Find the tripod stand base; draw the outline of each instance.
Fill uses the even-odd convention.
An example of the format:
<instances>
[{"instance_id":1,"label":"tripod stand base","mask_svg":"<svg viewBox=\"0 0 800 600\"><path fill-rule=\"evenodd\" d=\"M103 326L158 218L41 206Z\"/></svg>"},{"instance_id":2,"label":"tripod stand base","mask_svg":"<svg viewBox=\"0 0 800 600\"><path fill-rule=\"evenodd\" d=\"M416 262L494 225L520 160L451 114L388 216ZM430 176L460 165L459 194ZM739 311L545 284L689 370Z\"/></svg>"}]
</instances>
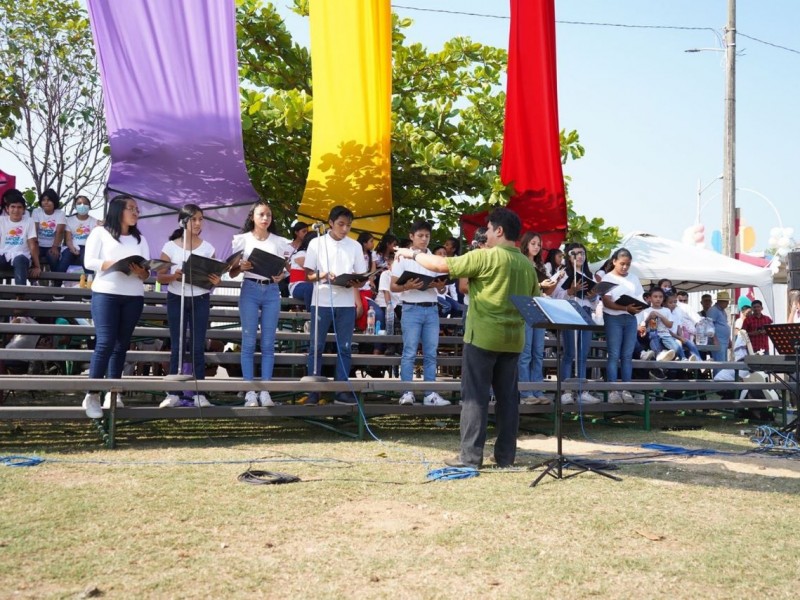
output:
<instances>
[{"instance_id":1,"label":"tripod stand base","mask_svg":"<svg viewBox=\"0 0 800 600\"><path fill-rule=\"evenodd\" d=\"M329 378L319 375L307 375L300 378L300 382L312 383L316 383L329 382Z\"/></svg>"},{"instance_id":2,"label":"tripod stand base","mask_svg":"<svg viewBox=\"0 0 800 600\"><path fill-rule=\"evenodd\" d=\"M622 479L606 472L602 469L594 467L582 461L575 459L571 459L564 456L558 456L558 457L545 461L531 467L530 470L535 470L541 467L545 467L544 471L529 485L534 488L547 474L555 479L567 479L581 474L585 472L592 472L607 478L617 481L622 481ZM576 467L576 471L567 475L562 472L569 466Z\"/></svg>"},{"instance_id":3,"label":"tripod stand base","mask_svg":"<svg viewBox=\"0 0 800 600\"><path fill-rule=\"evenodd\" d=\"M164 377L165 380L174 381L187 381L195 379L193 375L186 374L182 374L171 374Z\"/></svg>"}]
</instances>

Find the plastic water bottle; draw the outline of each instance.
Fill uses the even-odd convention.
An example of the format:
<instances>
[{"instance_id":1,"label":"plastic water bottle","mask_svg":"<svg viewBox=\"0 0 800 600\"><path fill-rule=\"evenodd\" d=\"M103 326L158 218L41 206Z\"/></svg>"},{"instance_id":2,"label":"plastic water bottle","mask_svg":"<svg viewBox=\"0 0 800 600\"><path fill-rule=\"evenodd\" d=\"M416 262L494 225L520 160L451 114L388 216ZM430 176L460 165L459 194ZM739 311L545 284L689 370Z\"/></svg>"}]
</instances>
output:
<instances>
[{"instance_id":1,"label":"plastic water bottle","mask_svg":"<svg viewBox=\"0 0 800 600\"><path fill-rule=\"evenodd\" d=\"M388 335L394 335L394 324L395 316L394 307L391 302L386 306L385 328Z\"/></svg>"},{"instance_id":2,"label":"plastic water bottle","mask_svg":"<svg viewBox=\"0 0 800 600\"><path fill-rule=\"evenodd\" d=\"M372 335L376 334L375 333L376 314L374 309L371 305L367 313L367 328L366 333Z\"/></svg>"}]
</instances>

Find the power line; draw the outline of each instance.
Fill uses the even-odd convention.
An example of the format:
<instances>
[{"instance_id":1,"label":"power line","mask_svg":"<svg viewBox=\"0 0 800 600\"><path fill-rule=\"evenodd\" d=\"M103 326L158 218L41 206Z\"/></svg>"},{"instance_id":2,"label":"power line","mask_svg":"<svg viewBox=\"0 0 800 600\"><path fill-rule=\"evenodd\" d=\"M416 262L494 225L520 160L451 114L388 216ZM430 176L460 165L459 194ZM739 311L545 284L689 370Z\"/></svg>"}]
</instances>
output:
<instances>
[{"instance_id":1,"label":"power line","mask_svg":"<svg viewBox=\"0 0 800 600\"><path fill-rule=\"evenodd\" d=\"M673 30L696 31L710 31L718 35L718 30L710 27L684 26L656 25L642 25L618 23L556 20L557 24L623 28L638 29ZM393 4L393 8L424 12L428 12L497 19L510 20L510 16L440 9L424 8ZM787 47L769 42L737 31L737 35L751 40L766 45L800 55L800 51Z\"/></svg>"},{"instance_id":2,"label":"power line","mask_svg":"<svg viewBox=\"0 0 800 600\"><path fill-rule=\"evenodd\" d=\"M800 54L800 51L790 48L769 42L748 35L737 31L737 35L765 45L797 54Z\"/></svg>"}]
</instances>

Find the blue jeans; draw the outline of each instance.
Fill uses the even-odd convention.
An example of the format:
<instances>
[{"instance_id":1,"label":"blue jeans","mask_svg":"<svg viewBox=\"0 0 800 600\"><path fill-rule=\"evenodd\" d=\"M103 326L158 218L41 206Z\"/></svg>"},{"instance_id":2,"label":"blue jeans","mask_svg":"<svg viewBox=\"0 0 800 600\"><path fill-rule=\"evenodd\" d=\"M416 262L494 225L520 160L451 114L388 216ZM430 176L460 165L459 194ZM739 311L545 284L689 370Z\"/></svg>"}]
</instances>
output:
<instances>
[{"instance_id":1,"label":"blue jeans","mask_svg":"<svg viewBox=\"0 0 800 600\"><path fill-rule=\"evenodd\" d=\"M56 271L59 272L67 272L68 268L73 265L81 265L86 275L93 275L95 271L87 270L85 267L84 261L85 257L85 246L78 246L79 250L79 255L75 255L67 248L63 248L61 255Z\"/></svg>"},{"instance_id":2,"label":"blue jeans","mask_svg":"<svg viewBox=\"0 0 800 600\"><path fill-rule=\"evenodd\" d=\"M423 375L424 381L436 381L437 356L439 337L439 318L437 306L427 307L403 302L403 311L401 323L403 342L400 373L401 381L412 381L414 372L414 364L419 344L422 343L423 359Z\"/></svg>"},{"instance_id":3,"label":"blue jeans","mask_svg":"<svg viewBox=\"0 0 800 600\"><path fill-rule=\"evenodd\" d=\"M176 374L180 372L183 360L190 342L192 350L191 358L192 372L196 379L205 379L205 359L204 355L210 308L210 294L204 294L197 296L186 296L184 300L184 347L181 355L179 346L180 337L181 296L168 291L167 296L167 312L171 343L169 374Z\"/></svg>"},{"instance_id":4,"label":"blue jeans","mask_svg":"<svg viewBox=\"0 0 800 600\"><path fill-rule=\"evenodd\" d=\"M315 307L311 308L312 317L310 323L310 339L312 344L315 338L317 326L319 326L319 337L314 352L309 352L307 363L307 372L312 375L319 375L322 364L322 356L326 341L326 336L332 325L334 326L338 355L335 378L336 381L348 381L351 365L351 350L352 338L355 326L356 308L352 307L319 307L318 324L314 318ZM315 355L317 359L317 370L314 369Z\"/></svg>"},{"instance_id":5,"label":"blue jeans","mask_svg":"<svg viewBox=\"0 0 800 600\"><path fill-rule=\"evenodd\" d=\"M242 369L243 380L249 381L254 379L254 358L256 346L256 338L260 323L261 375L261 380L271 380L274 367L274 349L281 302L278 284L260 284L251 279L245 278L242 283L239 302L240 316L242 328L242 347L240 361Z\"/></svg>"},{"instance_id":6,"label":"blue jeans","mask_svg":"<svg viewBox=\"0 0 800 600\"><path fill-rule=\"evenodd\" d=\"M683 343L688 350L690 354L694 355L698 360L703 360L699 350L693 341L686 339Z\"/></svg>"},{"instance_id":7,"label":"blue jeans","mask_svg":"<svg viewBox=\"0 0 800 600\"><path fill-rule=\"evenodd\" d=\"M637 319L631 314L615 315L604 314L605 331L607 340L607 380L614 383L619 379L624 382L632 381L632 358L637 336Z\"/></svg>"},{"instance_id":8,"label":"blue jeans","mask_svg":"<svg viewBox=\"0 0 800 600\"><path fill-rule=\"evenodd\" d=\"M308 312L311 308L314 285L313 282L303 281L297 284L293 289L291 296L295 299L304 301L305 309Z\"/></svg>"},{"instance_id":9,"label":"blue jeans","mask_svg":"<svg viewBox=\"0 0 800 600\"><path fill-rule=\"evenodd\" d=\"M0 254L0 270L6 270L11 269L14 273L14 279L15 285L26 285L31 262L29 258L23 255L19 255L14 258L10 264L8 260Z\"/></svg>"},{"instance_id":10,"label":"blue jeans","mask_svg":"<svg viewBox=\"0 0 800 600\"><path fill-rule=\"evenodd\" d=\"M662 345L668 350L673 350L675 353L677 358L685 359L686 357L681 344L677 339L669 335L663 335L658 337Z\"/></svg>"},{"instance_id":11,"label":"blue jeans","mask_svg":"<svg viewBox=\"0 0 800 600\"><path fill-rule=\"evenodd\" d=\"M544 380L543 373L543 362L545 342L545 328L534 328L525 324L525 343L518 360L519 382L540 382ZM543 397L542 391L520 391L520 396L525 398L534 397Z\"/></svg>"},{"instance_id":12,"label":"blue jeans","mask_svg":"<svg viewBox=\"0 0 800 600\"><path fill-rule=\"evenodd\" d=\"M127 351L130 345L134 329L141 315L144 303L144 296L131 296L93 292L91 299L91 313L96 333L96 345L91 359L89 377L95 379L119 379L122 375Z\"/></svg>"},{"instance_id":13,"label":"blue jeans","mask_svg":"<svg viewBox=\"0 0 800 600\"><path fill-rule=\"evenodd\" d=\"M586 364L591 348L592 332L584 330L582 331L564 331L560 332L562 345L562 360L560 366L560 377L564 379L576 376L580 379L586 378ZM572 366L576 356L575 339L577 334L578 349L577 354L577 375L575 375Z\"/></svg>"},{"instance_id":14,"label":"blue jeans","mask_svg":"<svg viewBox=\"0 0 800 600\"><path fill-rule=\"evenodd\" d=\"M60 251L57 256L53 256L50 252L51 248L49 247L45 248L40 246L39 251L40 259L40 263L43 268L45 264L49 266L51 272L60 272L58 268L60 261Z\"/></svg>"}]
</instances>

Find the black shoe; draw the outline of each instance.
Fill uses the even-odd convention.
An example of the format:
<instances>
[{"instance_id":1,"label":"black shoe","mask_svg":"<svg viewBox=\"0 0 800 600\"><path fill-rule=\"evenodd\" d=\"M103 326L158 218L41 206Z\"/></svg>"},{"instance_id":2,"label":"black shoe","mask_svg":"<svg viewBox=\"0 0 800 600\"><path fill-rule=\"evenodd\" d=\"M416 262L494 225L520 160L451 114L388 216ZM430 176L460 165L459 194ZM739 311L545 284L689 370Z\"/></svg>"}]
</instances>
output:
<instances>
[{"instance_id":1,"label":"black shoe","mask_svg":"<svg viewBox=\"0 0 800 600\"><path fill-rule=\"evenodd\" d=\"M657 380L666 380L667 376L663 369L651 369L649 374L650 379Z\"/></svg>"},{"instance_id":2,"label":"black shoe","mask_svg":"<svg viewBox=\"0 0 800 600\"><path fill-rule=\"evenodd\" d=\"M338 393L335 397L334 404L343 405L357 405L358 403L356 397L351 393Z\"/></svg>"},{"instance_id":3,"label":"black shoe","mask_svg":"<svg viewBox=\"0 0 800 600\"><path fill-rule=\"evenodd\" d=\"M451 459L444 460L444 464L450 467L459 468L469 468L480 469L482 465L481 464L477 465L470 465L462 462L459 455Z\"/></svg>"}]
</instances>

